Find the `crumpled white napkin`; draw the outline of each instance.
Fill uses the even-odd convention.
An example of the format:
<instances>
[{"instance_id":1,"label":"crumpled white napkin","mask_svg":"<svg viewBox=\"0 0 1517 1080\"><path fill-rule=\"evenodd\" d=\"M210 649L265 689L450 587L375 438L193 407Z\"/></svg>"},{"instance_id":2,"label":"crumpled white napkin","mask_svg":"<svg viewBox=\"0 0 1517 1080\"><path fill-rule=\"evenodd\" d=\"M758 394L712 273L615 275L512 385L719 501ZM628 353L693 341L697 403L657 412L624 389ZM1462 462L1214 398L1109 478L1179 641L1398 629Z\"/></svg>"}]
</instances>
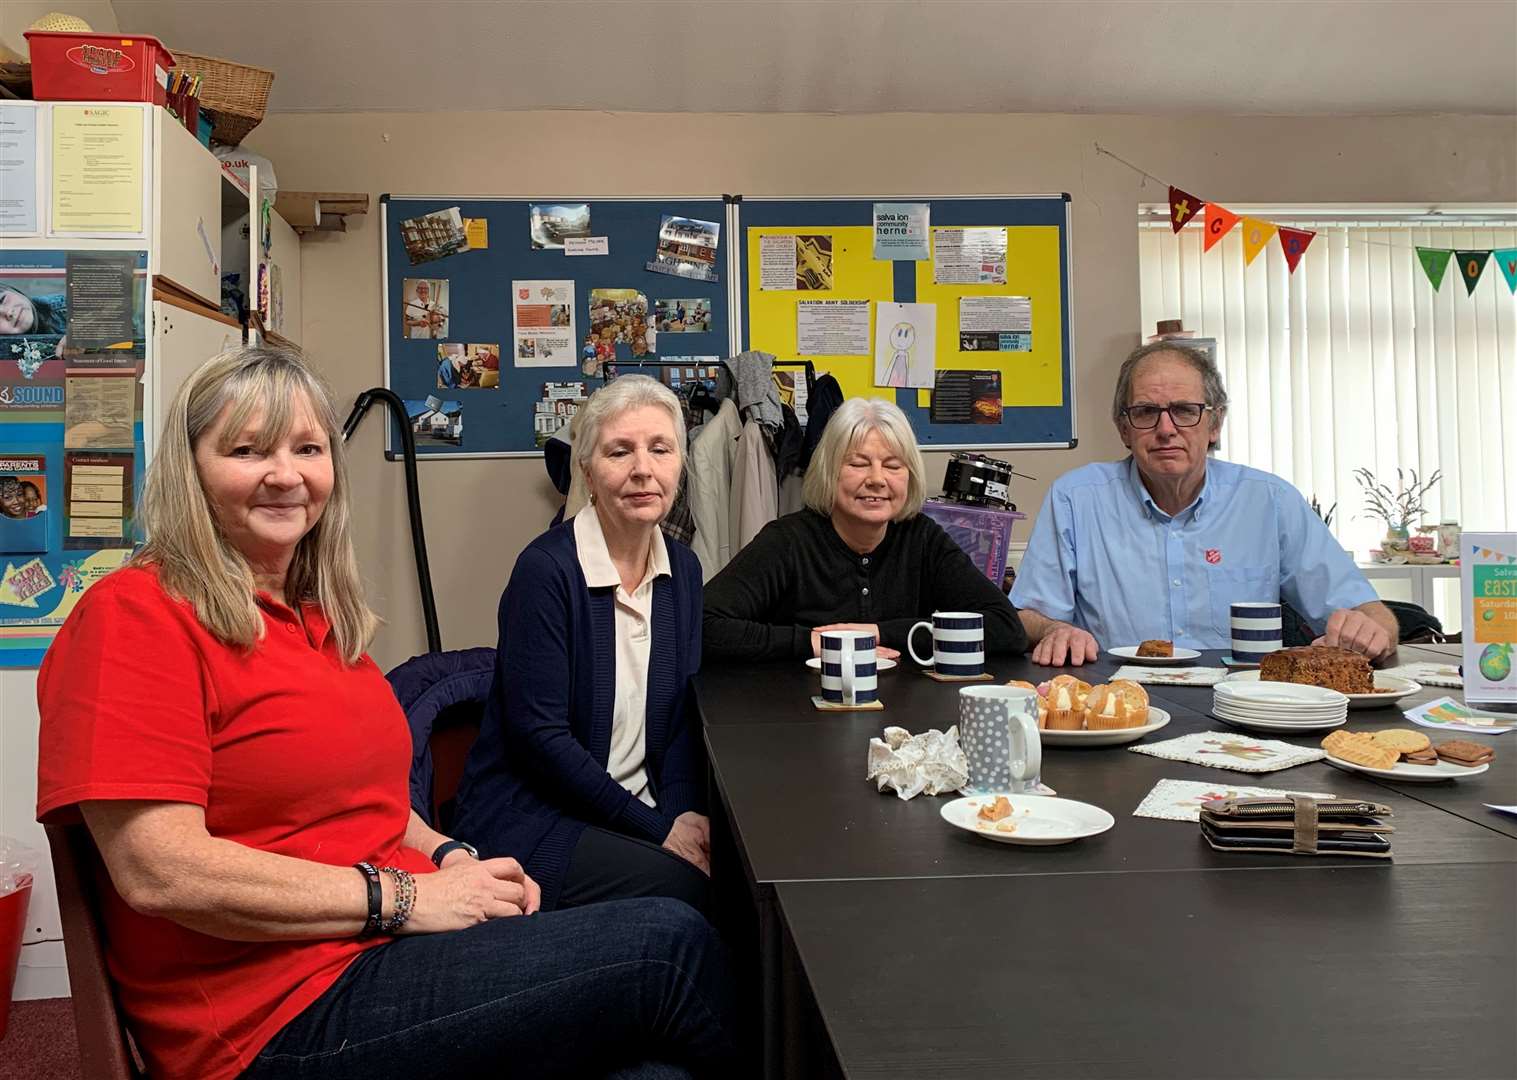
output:
<instances>
[{"instance_id":1,"label":"crumpled white napkin","mask_svg":"<svg viewBox=\"0 0 1517 1080\"><path fill-rule=\"evenodd\" d=\"M879 792L892 788L903 801L922 793L938 795L960 790L968 781L968 761L959 743L958 727L952 726L945 732L932 729L916 736L899 727L885 727L882 737L871 738L869 746L867 779L876 781Z\"/></svg>"}]
</instances>

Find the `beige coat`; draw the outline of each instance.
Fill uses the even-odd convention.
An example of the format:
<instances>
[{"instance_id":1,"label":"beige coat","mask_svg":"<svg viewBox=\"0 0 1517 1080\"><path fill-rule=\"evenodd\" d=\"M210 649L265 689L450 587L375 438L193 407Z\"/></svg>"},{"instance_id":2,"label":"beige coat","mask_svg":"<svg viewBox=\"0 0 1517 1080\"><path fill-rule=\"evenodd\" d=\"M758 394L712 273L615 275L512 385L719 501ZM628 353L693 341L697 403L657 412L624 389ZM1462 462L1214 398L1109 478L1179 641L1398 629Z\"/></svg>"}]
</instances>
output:
<instances>
[{"instance_id":1,"label":"beige coat","mask_svg":"<svg viewBox=\"0 0 1517 1080\"><path fill-rule=\"evenodd\" d=\"M691 546L701 563L704 581L708 581L729 562L737 548L734 543L735 530L731 513L733 477L738 456L739 440L743 430L736 405L730 400L724 400L714 418L703 427L691 443L688 466L688 494L696 530Z\"/></svg>"}]
</instances>

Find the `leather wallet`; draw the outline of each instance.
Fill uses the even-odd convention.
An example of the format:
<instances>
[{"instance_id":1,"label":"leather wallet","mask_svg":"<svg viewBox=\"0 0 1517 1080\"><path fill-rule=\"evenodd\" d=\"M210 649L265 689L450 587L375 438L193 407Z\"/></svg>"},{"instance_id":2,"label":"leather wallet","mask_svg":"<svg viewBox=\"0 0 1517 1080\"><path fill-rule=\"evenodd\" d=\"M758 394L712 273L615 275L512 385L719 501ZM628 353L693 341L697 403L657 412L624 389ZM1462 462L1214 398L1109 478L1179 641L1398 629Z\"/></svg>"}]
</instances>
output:
<instances>
[{"instance_id":1,"label":"leather wallet","mask_svg":"<svg viewBox=\"0 0 1517 1080\"><path fill-rule=\"evenodd\" d=\"M1281 797L1222 799L1202 803L1200 822L1203 837L1215 850L1310 855L1345 855L1386 858L1390 857L1390 842L1385 836L1395 830L1378 819L1392 815L1389 806L1363 800L1334 799L1318 800L1302 794Z\"/></svg>"}]
</instances>

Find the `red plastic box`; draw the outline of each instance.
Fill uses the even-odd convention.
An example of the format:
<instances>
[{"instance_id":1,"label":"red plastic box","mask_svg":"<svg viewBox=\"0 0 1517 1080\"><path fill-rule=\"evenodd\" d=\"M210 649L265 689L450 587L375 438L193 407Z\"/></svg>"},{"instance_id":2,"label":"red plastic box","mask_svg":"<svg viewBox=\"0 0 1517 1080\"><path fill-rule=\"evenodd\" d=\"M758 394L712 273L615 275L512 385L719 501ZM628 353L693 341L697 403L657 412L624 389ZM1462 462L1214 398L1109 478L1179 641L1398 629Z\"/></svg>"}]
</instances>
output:
<instances>
[{"instance_id":1,"label":"red plastic box","mask_svg":"<svg viewBox=\"0 0 1517 1080\"><path fill-rule=\"evenodd\" d=\"M28 31L24 34L30 45L33 92L35 100L68 101L138 101L165 104L167 73L174 65L173 55L155 37L38 31Z\"/></svg>"}]
</instances>

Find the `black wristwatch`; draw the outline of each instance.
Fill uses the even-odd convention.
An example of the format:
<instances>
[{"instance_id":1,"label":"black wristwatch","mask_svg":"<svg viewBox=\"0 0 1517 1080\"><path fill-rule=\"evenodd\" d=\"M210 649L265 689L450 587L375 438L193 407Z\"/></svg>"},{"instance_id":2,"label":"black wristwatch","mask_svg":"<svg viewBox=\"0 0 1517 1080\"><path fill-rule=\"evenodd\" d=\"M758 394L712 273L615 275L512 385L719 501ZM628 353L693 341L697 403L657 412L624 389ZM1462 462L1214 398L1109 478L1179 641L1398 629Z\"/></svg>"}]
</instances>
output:
<instances>
[{"instance_id":1,"label":"black wristwatch","mask_svg":"<svg viewBox=\"0 0 1517 1080\"><path fill-rule=\"evenodd\" d=\"M476 848L465 841L454 839L440 844L431 855L431 861L440 868L444 858L454 850L463 850L474 859L479 860L479 854Z\"/></svg>"}]
</instances>

